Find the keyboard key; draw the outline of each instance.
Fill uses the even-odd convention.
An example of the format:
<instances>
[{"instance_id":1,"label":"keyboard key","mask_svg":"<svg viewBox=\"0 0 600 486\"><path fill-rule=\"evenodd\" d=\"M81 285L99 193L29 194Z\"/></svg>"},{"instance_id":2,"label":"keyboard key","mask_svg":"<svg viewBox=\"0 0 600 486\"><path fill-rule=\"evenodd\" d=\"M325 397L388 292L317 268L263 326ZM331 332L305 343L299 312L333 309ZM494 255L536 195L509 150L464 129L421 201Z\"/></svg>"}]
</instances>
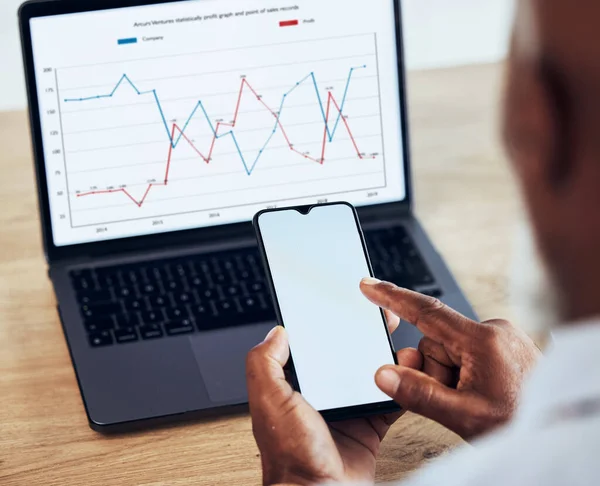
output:
<instances>
[{"instance_id":1,"label":"keyboard key","mask_svg":"<svg viewBox=\"0 0 600 486\"><path fill-rule=\"evenodd\" d=\"M211 303L214 310L213 314L208 314L203 317L196 318L196 323L199 329L203 330L227 327L246 323L245 316L240 313L238 306L233 299L227 299Z\"/></svg>"},{"instance_id":2,"label":"keyboard key","mask_svg":"<svg viewBox=\"0 0 600 486\"><path fill-rule=\"evenodd\" d=\"M117 298L129 298L135 295L135 290L129 287L122 287L116 290L116 292Z\"/></svg>"},{"instance_id":3,"label":"keyboard key","mask_svg":"<svg viewBox=\"0 0 600 486\"><path fill-rule=\"evenodd\" d=\"M146 325L160 323L163 319L162 312L154 311L143 311L145 312L141 312L140 317L142 324Z\"/></svg>"},{"instance_id":4,"label":"keyboard key","mask_svg":"<svg viewBox=\"0 0 600 486\"><path fill-rule=\"evenodd\" d=\"M174 291L178 291L182 290L182 286L181 282L178 282L174 280L169 280L164 284L166 289L164 290L173 292Z\"/></svg>"},{"instance_id":5,"label":"keyboard key","mask_svg":"<svg viewBox=\"0 0 600 486\"><path fill-rule=\"evenodd\" d=\"M84 290L92 289L95 287L93 278L90 270L81 270L77 271L75 275L71 274L73 275L72 283L76 290L81 290L86 291Z\"/></svg>"},{"instance_id":6,"label":"keyboard key","mask_svg":"<svg viewBox=\"0 0 600 486\"><path fill-rule=\"evenodd\" d=\"M195 266L198 273L201 273L205 275L210 274L211 272L209 265L206 260L202 260L198 262L197 262Z\"/></svg>"},{"instance_id":7,"label":"keyboard key","mask_svg":"<svg viewBox=\"0 0 600 486\"><path fill-rule=\"evenodd\" d=\"M184 292L176 294L173 295L175 302L182 304L186 304L190 302L193 298L191 294Z\"/></svg>"},{"instance_id":8,"label":"keyboard key","mask_svg":"<svg viewBox=\"0 0 600 486\"><path fill-rule=\"evenodd\" d=\"M110 331L103 331L99 332L94 332L89 334L89 341L92 347L101 347L105 346L112 345L114 341Z\"/></svg>"},{"instance_id":9,"label":"keyboard key","mask_svg":"<svg viewBox=\"0 0 600 486\"><path fill-rule=\"evenodd\" d=\"M118 328L126 328L134 326L138 324L137 316L133 313L123 313L117 314L114 318Z\"/></svg>"},{"instance_id":10,"label":"keyboard key","mask_svg":"<svg viewBox=\"0 0 600 486\"><path fill-rule=\"evenodd\" d=\"M189 319L184 319L182 320L169 322L164 325L166 333L171 336L176 335L192 333L195 331L192 321Z\"/></svg>"},{"instance_id":11,"label":"keyboard key","mask_svg":"<svg viewBox=\"0 0 600 486\"><path fill-rule=\"evenodd\" d=\"M216 289L214 288L208 288L200 292L200 297L204 299L211 299L215 297L216 295Z\"/></svg>"},{"instance_id":12,"label":"keyboard key","mask_svg":"<svg viewBox=\"0 0 600 486\"><path fill-rule=\"evenodd\" d=\"M98 284L100 288L111 288L118 284L118 279L117 270L111 267L108 268L104 267L103 268L99 268L95 271Z\"/></svg>"},{"instance_id":13,"label":"keyboard key","mask_svg":"<svg viewBox=\"0 0 600 486\"><path fill-rule=\"evenodd\" d=\"M259 303L259 307L262 309L272 309L273 304L272 297L263 293L259 293L259 294L254 295L254 297Z\"/></svg>"},{"instance_id":14,"label":"keyboard key","mask_svg":"<svg viewBox=\"0 0 600 486\"><path fill-rule=\"evenodd\" d=\"M138 270L132 269L131 269L124 271L122 274L123 280L126 284L130 284L134 285L142 281L142 277Z\"/></svg>"},{"instance_id":15,"label":"keyboard key","mask_svg":"<svg viewBox=\"0 0 600 486\"><path fill-rule=\"evenodd\" d=\"M156 265L151 265L146 268L146 276L149 282L153 282L155 283L162 282L167 279L166 273L163 269Z\"/></svg>"},{"instance_id":16,"label":"keyboard key","mask_svg":"<svg viewBox=\"0 0 600 486\"><path fill-rule=\"evenodd\" d=\"M81 307L84 317L87 318L103 316L107 316L113 314L120 313L122 309L121 304L113 302L103 303L85 304Z\"/></svg>"},{"instance_id":17,"label":"keyboard key","mask_svg":"<svg viewBox=\"0 0 600 486\"><path fill-rule=\"evenodd\" d=\"M179 307L175 307L173 308L167 308L165 311L166 316L169 321L175 321L180 320L189 316L188 311L184 308Z\"/></svg>"},{"instance_id":18,"label":"keyboard key","mask_svg":"<svg viewBox=\"0 0 600 486\"><path fill-rule=\"evenodd\" d=\"M250 311L254 311L258 309L260 309L260 305L259 301L255 298L251 296L249 297L239 299L239 302L243 312Z\"/></svg>"},{"instance_id":19,"label":"keyboard key","mask_svg":"<svg viewBox=\"0 0 600 486\"><path fill-rule=\"evenodd\" d=\"M239 312L236 304L234 300L230 299L226 299L220 301L216 303L215 310L218 315L222 315L226 316L237 315Z\"/></svg>"},{"instance_id":20,"label":"keyboard key","mask_svg":"<svg viewBox=\"0 0 600 486\"><path fill-rule=\"evenodd\" d=\"M236 285L228 285L224 290L224 294L228 296L234 296L238 295L242 293L240 286Z\"/></svg>"},{"instance_id":21,"label":"keyboard key","mask_svg":"<svg viewBox=\"0 0 600 486\"><path fill-rule=\"evenodd\" d=\"M169 299L164 295L158 295L156 296L150 297L149 301L150 305L150 308L156 309L157 308L161 308L170 305Z\"/></svg>"},{"instance_id":22,"label":"keyboard key","mask_svg":"<svg viewBox=\"0 0 600 486\"><path fill-rule=\"evenodd\" d=\"M178 264L176 265L175 265L172 271L172 272L174 276L176 275L180 277L186 277L187 275L188 270L184 264Z\"/></svg>"},{"instance_id":23,"label":"keyboard key","mask_svg":"<svg viewBox=\"0 0 600 486\"><path fill-rule=\"evenodd\" d=\"M155 285L149 283L142 285L140 288L140 293L143 295L155 295L159 293L159 289Z\"/></svg>"},{"instance_id":24,"label":"keyboard key","mask_svg":"<svg viewBox=\"0 0 600 486\"><path fill-rule=\"evenodd\" d=\"M78 291L78 299L79 303L84 304L96 303L105 302L109 302L113 300L110 290L106 289L87 289Z\"/></svg>"},{"instance_id":25,"label":"keyboard key","mask_svg":"<svg viewBox=\"0 0 600 486\"><path fill-rule=\"evenodd\" d=\"M253 282L249 287L250 292L255 293L261 292L265 290L265 285L261 282Z\"/></svg>"},{"instance_id":26,"label":"keyboard key","mask_svg":"<svg viewBox=\"0 0 600 486\"><path fill-rule=\"evenodd\" d=\"M407 272L406 268L401 261L397 260L391 265L391 266L396 276L398 276L406 274Z\"/></svg>"},{"instance_id":27,"label":"keyboard key","mask_svg":"<svg viewBox=\"0 0 600 486\"><path fill-rule=\"evenodd\" d=\"M71 277L74 279L84 278L91 279L93 273L92 269L86 268L82 269L72 270L70 273Z\"/></svg>"},{"instance_id":28,"label":"keyboard key","mask_svg":"<svg viewBox=\"0 0 600 486\"><path fill-rule=\"evenodd\" d=\"M146 325L142 325L139 329L140 334L143 340L148 340L163 337L164 333L160 324L148 324Z\"/></svg>"},{"instance_id":29,"label":"keyboard key","mask_svg":"<svg viewBox=\"0 0 600 486\"><path fill-rule=\"evenodd\" d=\"M143 299L133 298L128 298L123 301L126 310L131 311L139 311L144 310L147 308L145 303Z\"/></svg>"},{"instance_id":30,"label":"keyboard key","mask_svg":"<svg viewBox=\"0 0 600 486\"><path fill-rule=\"evenodd\" d=\"M192 317L196 320L202 320L213 314L211 307L204 304L197 304L199 305L194 305L190 307L190 313Z\"/></svg>"},{"instance_id":31,"label":"keyboard key","mask_svg":"<svg viewBox=\"0 0 600 486\"><path fill-rule=\"evenodd\" d=\"M253 295L249 297L239 299L239 303L242 310L242 314L244 321L250 323L258 323L274 321L276 318L274 310L272 308L264 307L261 304Z\"/></svg>"},{"instance_id":32,"label":"keyboard key","mask_svg":"<svg viewBox=\"0 0 600 486\"><path fill-rule=\"evenodd\" d=\"M115 328L115 323L113 318L109 316L103 316L99 317L93 317L85 320L85 327L89 333L94 333L103 331L107 331Z\"/></svg>"},{"instance_id":33,"label":"keyboard key","mask_svg":"<svg viewBox=\"0 0 600 486\"><path fill-rule=\"evenodd\" d=\"M136 330L132 327L118 329L114 331L115 340L119 343L126 343L136 341L138 340L138 336Z\"/></svg>"}]
</instances>

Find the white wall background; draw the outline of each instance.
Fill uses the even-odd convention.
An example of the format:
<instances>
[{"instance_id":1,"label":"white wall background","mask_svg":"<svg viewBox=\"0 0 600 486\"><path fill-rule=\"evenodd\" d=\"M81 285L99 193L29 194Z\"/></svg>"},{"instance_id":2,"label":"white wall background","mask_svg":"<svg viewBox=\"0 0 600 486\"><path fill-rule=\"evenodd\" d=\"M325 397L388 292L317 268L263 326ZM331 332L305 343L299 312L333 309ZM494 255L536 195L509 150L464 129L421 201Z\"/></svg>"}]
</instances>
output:
<instances>
[{"instance_id":1,"label":"white wall background","mask_svg":"<svg viewBox=\"0 0 600 486\"><path fill-rule=\"evenodd\" d=\"M404 7L404 18L408 69L436 68L464 64L495 61L504 57L510 30L514 0L402 0ZM0 0L0 110L23 109L26 104L17 22L17 10L22 0ZM366 2L375 0L347 0L357 2Z\"/></svg>"}]
</instances>

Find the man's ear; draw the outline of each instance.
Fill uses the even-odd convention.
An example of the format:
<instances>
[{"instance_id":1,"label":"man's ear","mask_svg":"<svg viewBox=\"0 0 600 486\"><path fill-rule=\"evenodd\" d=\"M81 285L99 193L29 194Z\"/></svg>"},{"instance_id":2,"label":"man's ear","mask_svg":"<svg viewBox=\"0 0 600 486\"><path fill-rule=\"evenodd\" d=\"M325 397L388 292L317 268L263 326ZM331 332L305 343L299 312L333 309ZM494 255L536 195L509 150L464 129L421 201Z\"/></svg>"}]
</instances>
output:
<instances>
[{"instance_id":1,"label":"man's ear","mask_svg":"<svg viewBox=\"0 0 600 486\"><path fill-rule=\"evenodd\" d=\"M551 72L543 61L521 56L513 44L513 48L508 70L503 131L505 144L521 183L529 190L535 189L551 190L563 177L567 146L564 132L561 127L560 112L564 110L556 101L562 91L558 80ZM552 186L545 188L539 186Z\"/></svg>"},{"instance_id":2,"label":"man's ear","mask_svg":"<svg viewBox=\"0 0 600 486\"><path fill-rule=\"evenodd\" d=\"M561 183L568 172L570 127L571 127L568 94L562 73L548 56L548 47L544 39L542 22L540 10L536 0L525 0L518 2L509 58L504 117L504 138L507 149L522 183L530 190L537 186L550 185L547 189L552 190L556 185Z\"/></svg>"},{"instance_id":3,"label":"man's ear","mask_svg":"<svg viewBox=\"0 0 600 486\"><path fill-rule=\"evenodd\" d=\"M574 152L576 147L575 132L575 122L572 110L574 105L570 97L564 71L554 65L550 60L542 58L537 70L542 93L542 103L549 119L547 123L550 132L552 152L549 157L548 164L545 174L548 182L558 189L568 183L575 170L574 164L576 160Z\"/></svg>"}]
</instances>

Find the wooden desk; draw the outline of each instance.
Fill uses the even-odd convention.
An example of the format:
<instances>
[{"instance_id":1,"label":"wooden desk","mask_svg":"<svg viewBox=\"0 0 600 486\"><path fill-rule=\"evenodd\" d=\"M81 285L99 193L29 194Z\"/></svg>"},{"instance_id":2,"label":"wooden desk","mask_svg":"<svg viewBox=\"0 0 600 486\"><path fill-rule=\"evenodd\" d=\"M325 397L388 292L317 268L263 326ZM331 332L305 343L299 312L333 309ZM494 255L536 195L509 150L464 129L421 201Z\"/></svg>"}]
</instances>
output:
<instances>
[{"instance_id":1,"label":"wooden desk","mask_svg":"<svg viewBox=\"0 0 600 486\"><path fill-rule=\"evenodd\" d=\"M104 437L89 429L56 310L54 296L48 280L40 242L35 191L25 113L0 113L0 402L0 483L7 485L110 485L153 484L248 485L260 483L260 463L248 417L227 418L116 437ZM411 74L410 93L417 205L420 216L482 318L507 315L507 271L512 230L518 209L510 177L497 142L497 102L502 79L500 66L492 65ZM379 480L398 479L461 441L442 427L415 416L406 416L393 428L383 447L378 475Z\"/></svg>"}]
</instances>

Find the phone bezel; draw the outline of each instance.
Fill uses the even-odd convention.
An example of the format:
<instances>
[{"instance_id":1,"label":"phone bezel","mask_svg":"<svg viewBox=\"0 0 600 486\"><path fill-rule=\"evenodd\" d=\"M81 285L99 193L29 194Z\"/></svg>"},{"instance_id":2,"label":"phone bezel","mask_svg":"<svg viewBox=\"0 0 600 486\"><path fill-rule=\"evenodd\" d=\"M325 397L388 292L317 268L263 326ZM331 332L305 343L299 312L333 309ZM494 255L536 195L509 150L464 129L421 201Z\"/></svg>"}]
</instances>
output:
<instances>
[{"instance_id":1,"label":"phone bezel","mask_svg":"<svg viewBox=\"0 0 600 486\"><path fill-rule=\"evenodd\" d=\"M356 208L348 202L331 202L331 203L286 207L259 211L253 218L253 225L256 235L260 252L276 314L277 322L280 326L285 327L269 262L260 226L260 217L267 213L290 211L298 212L307 216L314 208L321 207L345 205L351 209L362 246L364 256L368 265L369 276L373 277L374 275L366 243ZM319 411L326 421L337 421L376 415L398 412L401 408L392 400L387 401ZM301 393L301 389L295 368L292 353L290 349L290 358L284 369L288 380L295 390ZM385 330L394 363L398 364L392 338L388 328L384 312L380 309L382 324Z\"/></svg>"}]
</instances>

